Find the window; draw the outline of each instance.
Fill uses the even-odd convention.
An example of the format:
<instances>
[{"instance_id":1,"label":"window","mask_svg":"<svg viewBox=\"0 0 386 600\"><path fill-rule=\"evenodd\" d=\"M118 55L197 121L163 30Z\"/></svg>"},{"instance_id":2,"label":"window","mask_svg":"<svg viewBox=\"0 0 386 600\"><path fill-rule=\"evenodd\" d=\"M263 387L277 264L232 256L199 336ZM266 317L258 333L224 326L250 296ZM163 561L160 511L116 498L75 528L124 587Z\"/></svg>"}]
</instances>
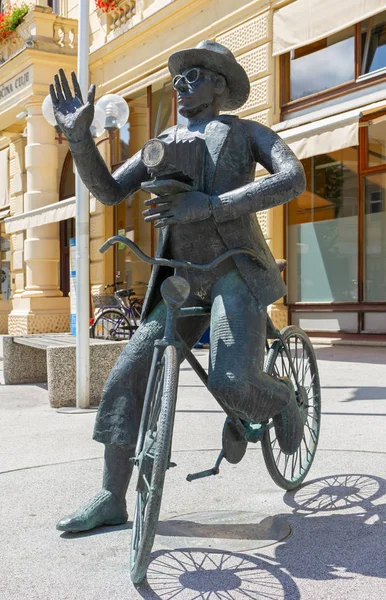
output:
<instances>
[{"instance_id":1,"label":"window","mask_svg":"<svg viewBox=\"0 0 386 600\"><path fill-rule=\"evenodd\" d=\"M361 75L365 74L372 73L386 67L386 16L384 12L369 19L361 25Z\"/></svg>"},{"instance_id":2,"label":"window","mask_svg":"<svg viewBox=\"0 0 386 600\"><path fill-rule=\"evenodd\" d=\"M284 115L307 105L356 89L373 84L375 80L386 80L386 12L383 12L363 22L313 43L285 54L281 58L281 98L282 110Z\"/></svg>"},{"instance_id":3,"label":"window","mask_svg":"<svg viewBox=\"0 0 386 600\"><path fill-rule=\"evenodd\" d=\"M289 302L352 302L358 299L357 278L358 248L358 190L357 179L358 157L357 148L352 148L314 157L302 161L306 172L307 188L303 194L288 205L289 282Z\"/></svg>"},{"instance_id":4,"label":"window","mask_svg":"<svg viewBox=\"0 0 386 600\"><path fill-rule=\"evenodd\" d=\"M386 119L383 117L372 120L368 122L367 133L368 131L367 144L367 168L377 167L386 163Z\"/></svg>"},{"instance_id":5,"label":"window","mask_svg":"<svg viewBox=\"0 0 386 600\"><path fill-rule=\"evenodd\" d=\"M329 304L334 315L349 311L351 321L338 325L342 330L353 331L386 332L386 326L386 113L363 117L359 131L359 146L308 158L302 161L305 170L307 183L305 192L287 205L287 216L288 300L290 309L299 315L311 310L321 315L311 319L318 331L318 319L327 319L324 305Z\"/></svg>"},{"instance_id":6,"label":"window","mask_svg":"<svg viewBox=\"0 0 386 600\"><path fill-rule=\"evenodd\" d=\"M128 124L120 129L115 148L115 158L118 164L123 162L140 150L149 137L154 137L175 123L175 106L171 81L167 81L153 85L147 88L147 92L130 101L130 112L129 121L132 127L131 134ZM129 198L115 207L115 221L114 226L115 234L125 236L139 244L143 250L149 254L154 254L154 231L153 227L144 223L142 213L145 207L142 202L149 197L147 193L139 191L135 196L135 200ZM148 267L137 261L133 261L132 253L123 245L117 244L115 252L115 280L124 282L121 287L129 287L136 285L136 292L141 295L145 290L142 283L138 287L138 281L143 282L148 279L149 271ZM145 232L147 227L149 229L148 236Z\"/></svg>"},{"instance_id":7,"label":"window","mask_svg":"<svg viewBox=\"0 0 386 600\"><path fill-rule=\"evenodd\" d=\"M354 27L351 28L301 49L291 52L290 61L290 100L296 100L354 80L354 50L355 42Z\"/></svg>"},{"instance_id":8,"label":"window","mask_svg":"<svg viewBox=\"0 0 386 600\"><path fill-rule=\"evenodd\" d=\"M371 302L386 302L386 227L386 172L365 176L363 179L363 189L365 209L365 221L364 226L365 230L364 267L364 299Z\"/></svg>"}]
</instances>

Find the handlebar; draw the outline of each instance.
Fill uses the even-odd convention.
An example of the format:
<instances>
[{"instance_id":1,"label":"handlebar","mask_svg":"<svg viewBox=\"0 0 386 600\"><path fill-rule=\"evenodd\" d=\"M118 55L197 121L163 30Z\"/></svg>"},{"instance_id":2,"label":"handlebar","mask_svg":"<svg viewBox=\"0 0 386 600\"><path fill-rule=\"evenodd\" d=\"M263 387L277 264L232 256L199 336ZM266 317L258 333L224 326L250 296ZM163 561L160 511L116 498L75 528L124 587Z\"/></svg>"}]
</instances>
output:
<instances>
[{"instance_id":1,"label":"handlebar","mask_svg":"<svg viewBox=\"0 0 386 600\"><path fill-rule=\"evenodd\" d=\"M129 248L136 256L148 264L171 267L174 268L189 268L208 271L216 267L230 257L241 254L246 254L253 257L258 262L260 267L266 270L265 265L261 264L257 257L256 251L246 248L237 248L229 250L224 253L211 262L206 264L199 264L181 260L158 258L154 258L150 257L141 251L139 247L131 240L122 236L113 236L106 241L100 248L99 251L103 253L107 252L114 244L119 243L123 244Z\"/></svg>"}]
</instances>

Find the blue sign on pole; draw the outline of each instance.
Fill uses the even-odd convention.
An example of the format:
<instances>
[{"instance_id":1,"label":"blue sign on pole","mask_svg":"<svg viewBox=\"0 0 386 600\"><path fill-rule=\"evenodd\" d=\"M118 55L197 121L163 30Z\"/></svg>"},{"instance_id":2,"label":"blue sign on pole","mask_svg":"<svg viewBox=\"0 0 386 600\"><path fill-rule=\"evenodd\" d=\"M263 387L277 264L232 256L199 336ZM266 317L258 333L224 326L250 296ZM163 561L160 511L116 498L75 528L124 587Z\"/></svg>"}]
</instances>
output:
<instances>
[{"instance_id":1,"label":"blue sign on pole","mask_svg":"<svg viewBox=\"0 0 386 600\"><path fill-rule=\"evenodd\" d=\"M70 331L72 335L76 336L76 238L71 238L70 241Z\"/></svg>"}]
</instances>

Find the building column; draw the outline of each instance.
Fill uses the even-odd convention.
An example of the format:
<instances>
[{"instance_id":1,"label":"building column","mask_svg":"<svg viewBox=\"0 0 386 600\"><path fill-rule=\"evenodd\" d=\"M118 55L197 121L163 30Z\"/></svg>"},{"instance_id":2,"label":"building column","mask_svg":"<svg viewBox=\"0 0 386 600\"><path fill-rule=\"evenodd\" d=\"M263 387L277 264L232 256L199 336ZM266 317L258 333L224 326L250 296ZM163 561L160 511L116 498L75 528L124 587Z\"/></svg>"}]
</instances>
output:
<instances>
[{"instance_id":1,"label":"building column","mask_svg":"<svg viewBox=\"0 0 386 600\"><path fill-rule=\"evenodd\" d=\"M10 241L9 237L5 232L5 225L2 219L0 221L0 272L1 276L4 268L4 275L8 267L9 269L9 277L12 282L12 256L10 246ZM2 283L0 279L0 334L8 334L8 316L12 308L12 304L8 297L2 294ZM2 151L6 149L3 145L4 141L9 141L9 154L8 156L9 166L11 161L10 150L12 135L7 131L5 136L1 140ZM10 193L11 182L8 176L5 183L1 181L2 185L6 184L8 188L8 192L10 201L11 203L11 191ZM8 207L6 206L2 206L0 212ZM8 168L8 173L10 173L12 169Z\"/></svg>"},{"instance_id":2,"label":"building column","mask_svg":"<svg viewBox=\"0 0 386 600\"><path fill-rule=\"evenodd\" d=\"M24 257L26 276L24 292L13 297L13 309L9 319L9 333L14 334L43 333L69 331L69 298L63 298L59 285L59 271L60 249L57 223L27 229L24 244ZM55 129L46 122L41 113L41 103L27 105L28 114L27 121L27 145L25 149L25 162L27 177L27 191L24 195L24 212L43 207L58 201L58 185L57 181L58 159L58 150L55 138Z\"/></svg>"},{"instance_id":3,"label":"building column","mask_svg":"<svg viewBox=\"0 0 386 600\"><path fill-rule=\"evenodd\" d=\"M10 148L10 212L11 216L15 216L24 212L24 195L26 188L25 153L26 139L21 135L16 135L11 139ZM25 280L24 245L25 232L22 231L11 234L11 280L12 298L20 296L24 292Z\"/></svg>"}]
</instances>

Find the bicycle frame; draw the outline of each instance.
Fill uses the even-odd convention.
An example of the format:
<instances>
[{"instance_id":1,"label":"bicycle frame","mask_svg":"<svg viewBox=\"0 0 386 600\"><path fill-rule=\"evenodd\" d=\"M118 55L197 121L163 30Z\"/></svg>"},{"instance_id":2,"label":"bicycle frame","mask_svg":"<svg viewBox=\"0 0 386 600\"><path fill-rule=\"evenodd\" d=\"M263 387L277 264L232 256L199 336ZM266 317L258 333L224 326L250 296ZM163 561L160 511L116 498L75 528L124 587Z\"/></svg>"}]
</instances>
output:
<instances>
[{"instance_id":1,"label":"bicycle frame","mask_svg":"<svg viewBox=\"0 0 386 600\"><path fill-rule=\"evenodd\" d=\"M159 360L162 355L162 350L169 344L176 346L179 354L187 360L205 386L208 387L208 374L176 331L177 318L201 316L210 314L211 307L184 307L179 304L178 308L171 306L165 301L167 308L167 313L163 340L156 340L145 398L136 450L136 456L138 456L144 441L143 425L146 421L150 402L149 392L155 382ZM256 254L253 250L246 248L237 248L227 251L210 263L201 265L185 261L150 257L143 253L133 241L121 236L114 236L101 245L100 252L104 253L116 243L122 243L131 249L140 259L149 264L163 266L170 266L175 269L179 267L188 267L200 270L211 270L229 257L242 253L251 256L258 261ZM284 349L288 359L298 390L300 386L295 367L289 350L279 330L278 331L267 314L267 332L274 333L271 339L275 339L270 347L267 340L267 350L278 345L280 350ZM245 431L241 421L223 410L234 423L239 434L243 437ZM222 459L220 455L216 464L217 468ZM202 473L193 478L206 476ZM266 267L261 265L264 270Z\"/></svg>"},{"instance_id":2,"label":"bicycle frame","mask_svg":"<svg viewBox=\"0 0 386 600\"><path fill-rule=\"evenodd\" d=\"M147 421L151 398L151 391L154 387L160 362L164 349L169 345L174 345L178 351L181 359L185 358L208 390L208 375L205 369L201 365L191 350L177 332L177 322L179 318L196 317L210 315L211 311L211 307L183 307L175 309L167 305L167 313L164 337L155 341L153 355L144 402L136 448L135 452L135 456L140 456L144 441L145 425ZM220 465L224 457L224 453L222 449L214 465L211 469L188 475L186 480L191 481L209 476L218 474ZM279 343L285 348L287 355L290 355L283 339L279 332L274 326L269 316L267 316L268 323L267 324L275 334L276 340L272 343ZM246 432L241 421L222 407L226 415L232 420L241 437ZM260 437L254 441L259 441L263 436L265 429L272 426L264 423L259 433ZM267 350L271 347L267 340ZM290 356L291 364L293 366L292 360Z\"/></svg>"}]
</instances>

